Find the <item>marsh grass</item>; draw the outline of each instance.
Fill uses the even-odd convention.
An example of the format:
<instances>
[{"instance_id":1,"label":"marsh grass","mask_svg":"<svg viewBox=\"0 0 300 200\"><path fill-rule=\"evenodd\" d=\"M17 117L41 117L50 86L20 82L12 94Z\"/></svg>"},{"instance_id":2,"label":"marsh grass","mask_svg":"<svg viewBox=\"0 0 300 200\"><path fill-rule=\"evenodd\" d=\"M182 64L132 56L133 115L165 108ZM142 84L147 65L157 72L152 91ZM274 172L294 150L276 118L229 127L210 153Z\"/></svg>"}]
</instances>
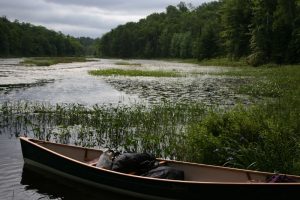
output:
<instances>
[{"instance_id":1,"label":"marsh grass","mask_svg":"<svg viewBox=\"0 0 300 200\"><path fill-rule=\"evenodd\" d=\"M50 66L55 64L64 63L81 62L87 62L88 60L84 57L37 57L35 58L27 58L20 64L31 66Z\"/></svg>"},{"instance_id":2,"label":"marsh grass","mask_svg":"<svg viewBox=\"0 0 300 200\"><path fill-rule=\"evenodd\" d=\"M244 168L274 172L291 173L299 174L300 153L299 116L298 110L287 112L288 116L281 113L276 109L278 105L272 103L267 106L261 105L248 108L242 107L237 107L230 111L218 112L211 112L199 123L191 123L187 132L186 150L187 160L204 163L213 164L224 165L233 167Z\"/></svg>"},{"instance_id":3,"label":"marsh grass","mask_svg":"<svg viewBox=\"0 0 300 200\"><path fill-rule=\"evenodd\" d=\"M187 139L187 156L201 147L197 155L193 155L192 160L197 159L197 162L225 164L231 166L256 169L268 171L276 171L300 174L300 116L300 66L269 66L271 65L258 68L240 68L233 71L223 72L218 75L234 76L243 78L247 77L251 79L245 84L241 85L236 88L236 92L265 99L262 103L249 107L240 106L233 109L221 112L212 112L207 115L201 123L191 124L189 127Z\"/></svg>"},{"instance_id":4,"label":"marsh grass","mask_svg":"<svg viewBox=\"0 0 300 200\"><path fill-rule=\"evenodd\" d=\"M139 152L150 152L159 157L211 164L223 165L233 167L254 169L267 171L300 174L300 140L299 109L295 109L290 105L283 104L279 105L276 101L250 107L238 106L229 110L204 106L200 104L164 104L147 107L143 105L125 106L118 106L114 107L103 105L95 105L90 108L75 104L57 105L49 105L33 103L10 103L2 104L0 110L2 118L0 131L18 134L26 134L36 138L50 140L62 143L72 143L80 146L109 148L120 151Z\"/></svg>"},{"instance_id":5,"label":"marsh grass","mask_svg":"<svg viewBox=\"0 0 300 200\"><path fill-rule=\"evenodd\" d=\"M96 76L137 76L156 77L180 77L183 76L179 73L172 71L152 71L136 70L132 70L114 69L104 69L102 70L93 70L89 71L89 74Z\"/></svg>"},{"instance_id":6,"label":"marsh grass","mask_svg":"<svg viewBox=\"0 0 300 200\"><path fill-rule=\"evenodd\" d=\"M195 64L203 66L213 66L232 67L249 67L251 66L247 64L246 59L247 58L241 58L238 60L236 60L224 57L220 57L222 58L216 58L204 60L190 59L165 59L163 60L169 61L173 61L181 63L186 63Z\"/></svg>"},{"instance_id":7,"label":"marsh grass","mask_svg":"<svg viewBox=\"0 0 300 200\"><path fill-rule=\"evenodd\" d=\"M294 96L300 97L299 93L300 75L300 65L296 65L286 66L266 65L268 66L263 66L259 68L248 67L242 68L237 68L234 70L219 73L215 73L215 75L219 75L232 76L243 78L247 77L250 78L248 84L237 87L239 93L246 94L256 97L270 97L274 98L281 97L287 97L287 99Z\"/></svg>"},{"instance_id":8,"label":"marsh grass","mask_svg":"<svg viewBox=\"0 0 300 200\"><path fill-rule=\"evenodd\" d=\"M133 63L122 61L114 63L117 65L133 66L142 66L142 64L140 63Z\"/></svg>"},{"instance_id":9,"label":"marsh grass","mask_svg":"<svg viewBox=\"0 0 300 200\"><path fill-rule=\"evenodd\" d=\"M30 135L36 138L56 141L62 143L72 143L83 146L89 146L108 147L116 150L127 151L146 151L151 152L158 156L171 158L175 158L177 149L184 136L184 131L187 123L200 120L205 110L203 105L176 104L168 104L158 105L148 108L143 105L127 106L119 106L113 107L102 105L95 105L91 108L87 108L77 104L63 105L58 105L53 106L49 105L33 103L22 103L8 103L2 104L0 110L5 118L1 119L2 122L0 130L13 133ZM14 130L7 130L13 127Z\"/></svg>"}]
</instances>

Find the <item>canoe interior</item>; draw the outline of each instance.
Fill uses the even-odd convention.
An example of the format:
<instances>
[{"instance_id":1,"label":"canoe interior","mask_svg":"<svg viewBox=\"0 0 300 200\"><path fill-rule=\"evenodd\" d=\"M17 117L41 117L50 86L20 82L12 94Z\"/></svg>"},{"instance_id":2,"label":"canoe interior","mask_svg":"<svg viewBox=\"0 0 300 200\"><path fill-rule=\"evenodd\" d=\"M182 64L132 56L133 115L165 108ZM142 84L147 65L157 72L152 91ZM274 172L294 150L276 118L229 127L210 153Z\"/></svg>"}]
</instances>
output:
<instances>
[{"instance_id":1,"label":"canoe interior","mask_svg":"<svg viewBox=\"0 0 300 200\"><path fill-rule=\"evenodd\" d=\"M69 145L67 145L52 143L31 139L29 140L40 145L48 149L64 156L67 157L71 158L78 161L91 164L91 163L95 163L99 158L103 151L94 149L80 147Z\"/></svg>"},{"instance_id":2,"label":"canoe interior","mask_svg":"<svg viewBox=\"0 0 300 200\"><path fill-rule=\"evenodd\" d=\"M210 182L214 183L218 182L223 183L247 183L251 182L258 183L266 183L266 178L275 174L270 173L255 171L238 169L223 167L200 164L182 162L178 161L171 161L167 160L165 163L167 165L184 171L185 181L202 182ZM80 147L53 143L41 141L40 140L28 139L28 140L48 149L64 156L95 167L96 162L98 161L99 157L103 152L100 150ZM300 182L300 176L288 176L299 182Z\"/></svg>"}]
</instances>

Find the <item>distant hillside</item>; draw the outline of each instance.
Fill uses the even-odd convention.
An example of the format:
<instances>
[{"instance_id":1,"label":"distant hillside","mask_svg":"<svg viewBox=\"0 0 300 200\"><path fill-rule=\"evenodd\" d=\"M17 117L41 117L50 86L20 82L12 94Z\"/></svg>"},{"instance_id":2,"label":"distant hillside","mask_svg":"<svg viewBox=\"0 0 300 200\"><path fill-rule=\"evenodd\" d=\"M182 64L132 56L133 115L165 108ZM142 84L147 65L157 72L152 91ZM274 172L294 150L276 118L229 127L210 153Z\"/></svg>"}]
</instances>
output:
<instances>
[{"instance_id":1,"label":"distant hillside","mask_svg":"<svg viewBox=\"0 0 300 200\"><path fill-rule=\"evenodd\" d=\"M42 26L35 26L31 24L27 23L21 23L17 21L11 22L5 17L0 17L0 57L35 56L80 56L88 54L88 55L93 54L91 49L93 45L94 40L89 38L79 39L53 31L54 30L49 30ZM88 43L85 41L88 40Z\"/></svg>"},{"instance_id":2,"label":"distant hillside","mask_svg":"<svg viewBox=\"0 0 300 200\"><path fill-rule=\"evenodd\" d=\"M238 59L242 57L246 57L248 62L253 65L258 65L271 62L279 63L295 63L300 62L300 0L295 0L222 0L214 2L205 3L196 8L181 2L177 7L173 6L168 6L165 12L152 14L136 23L131 22L117 27L106 34L101 39L101 43L99 48L103 56L110 57L139 58L195 58L200 60L218 57L228 57L232 59Z\"/></svg>"}]
</instances>

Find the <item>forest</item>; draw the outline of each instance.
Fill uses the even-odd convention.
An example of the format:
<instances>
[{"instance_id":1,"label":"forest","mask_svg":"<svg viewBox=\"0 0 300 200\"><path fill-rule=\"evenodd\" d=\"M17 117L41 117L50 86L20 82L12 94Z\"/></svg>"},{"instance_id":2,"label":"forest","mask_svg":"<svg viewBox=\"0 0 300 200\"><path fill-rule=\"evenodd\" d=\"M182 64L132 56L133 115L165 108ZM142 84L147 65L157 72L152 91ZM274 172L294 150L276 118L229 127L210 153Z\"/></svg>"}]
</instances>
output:
<instances>
[{"instance_id":1,"label":"forest","mask_svg":"<svg viewBox=\"0 0 300 200\"><path fill-rule=\"evenodd\" d=\"M0 17L0 57L37 56L74 56L95 55L110 58L172 58L205 60L215 58L227 58L234 60L245 59L248 64L255 66L267 63L286 64L300 63L300 0L220 0L208 3L204 3L197 7L181 2L176 6L168 6L165 12L152 14L137 22L130 22L120 25L97 39L93 39L86 37L77 38L47 29L47 28L17 21L11 22L5 17Z\"/></svg>"},{"instance_id":2,"label":"forest","mask_svg":"<svg viewBox=\"0 0 300 200\"><path fill-rule=\"evenodd\" d=\"M0 17L0 57L17 57L24 56L26 57L31 56L35 57L48 56L72 56L93 55L94 49L95 40L87 37L75 38L71 36L62 34L61 32L56 32L48 29L42 26L35 26L29 23L21 23L16 20L13 22L9 21L6 17Z\"/></svg>"},{"instance_id":3,"label":"forest","mask_svg":"<svg viewBox=\"0 0 300 200\"><path fill-rule=\"evenodd\" d=\"M256 66L267 63L286 64L300 63L300 0L221 0L203 4L198 7L181 2L176 6L167 6L166 12L158 13L154 13L136 23L132 22L116 27L102 37L99 48L102 56L107 57L136 58L191 58L200 60L213 58L226 57L232 60L246 59L247 63Z\"/></svg>"}]
</instances>

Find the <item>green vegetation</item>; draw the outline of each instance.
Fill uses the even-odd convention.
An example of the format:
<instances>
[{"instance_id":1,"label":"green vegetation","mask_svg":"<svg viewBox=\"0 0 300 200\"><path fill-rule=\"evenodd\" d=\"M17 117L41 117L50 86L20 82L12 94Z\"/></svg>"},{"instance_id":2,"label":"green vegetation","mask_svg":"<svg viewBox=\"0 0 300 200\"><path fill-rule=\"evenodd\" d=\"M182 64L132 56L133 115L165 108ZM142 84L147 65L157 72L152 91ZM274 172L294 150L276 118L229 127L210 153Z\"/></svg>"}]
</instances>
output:
<instances>
[{"instance_id":1,"label":"green vegetation","mask_svg":"<svg viewBox=\"0 0 300 200\"><path fill-rule=\"evenodd\" d=\"M183 137L182 132L186 123L200 120L205 110L201 104L175 104L177 105L167 103L149 108L144 105L122 106L98 105L88 108L81 105L73 104L51 105L35 103L29 103L15 102L13 103L5 103L0 106L1 119L0 130L15 127L15 134L25 133L37 138L50 140L51 139L64 143L68 143L72 141L77 145L86 146L99 146L108 145L108 147L115 149L131 151L148 151L165 157L169 156L173 157L177 154L176 149L181 143Z\"/></svg>"},{"instance_id":2,"label":"green vegetation","mask_svg":"<svg viewBox=\"0 0 300 200\"><path fill-rule=\"evenodd\" d=\"M139 63L133 63L122 61L114 63L117 65L123 65L136 66L141 66L141 64Z\"/></svg>"},{"instance_id":3,"label":"green vegetation","mask_svg":"<svg viewBox=\"0 0 300 200\"><path fill-rule=\"evenodd\" d=\"M87 37L78 37L80 38L76 38L80 43L83 47L83 55L91 57L95 57L95 56L99 57L100 56L100 52L98 51L98 47L100 42L100 38L94 39Z\"/></svg>"},{"instance_id":4,"label":"green vegetation","mask_svg":"<svg viewBox=\"0 0 300 200\"><path fill-rule=\"evenodd\" d=\"M235 66L234 70L212 74L222 76L233 76L246 80L236 87L236 93L245 94L260 100L256 105L246 106L239 105L233 108L206 107L200 103L176 104L164 103L150 106L138 105L125 106L95 105L90 108L79 105L49 105L34 103L5 103L0 106L0 130L8 129L16 134L25 133L37 138L58 141L64 143L74 142L77 146L106 146L114 149L130 151L148 151L160 157L205 163L300 175L300 65L283 65L300 63L300 4L298 0L224 0L203 4L196 8L181 2L178 6L168 6L165 13L155 13L136 23L131 22L117 27L96 41L98 48L97 54L106 57L135 58L162 58L181 59L186 62L208 65ZM40 27L17 22L10 22L3 16L0 20L0 56L72 56L94 51L93 41L86 38L78 39ZM93 75L109 76L113 75L134 76L174 77L182 75L176 72L110 69L89 71ZM50 65L56 61L48 59L27 60L38 65ZM139 63L120 62L115 64L124 65L139 65ZM83 45L92 48L84 52ZM251 69L250 65L259 67Z\"/></svg>"},{"instance_id":5,"label":"green vegetation","mask_svg":"<svg viewBox=\"0 0 300 200\"><path fill-rule=\"evenodd\" d=\"M289 102L296 97L300 97L300 89L299 85L300 81L300 65L293 65L289 66L287 65L283 66L273 65L266 65L259 68L244 67L229 71L220 73L216 73L216 75L234 76L241 77L246 77L250 78L249 82L245 85L241 85L237 88L239 93L246 94L255 97L264 97L277 98L284 99ZM297 106L295 104L295 109Z\"/></svg>"},{"instance_id":6,"label":"green vegetation","mask_svg":"<svg viewBox=\"0 0 300 200\"><path fill-rule=\"evenodd\" d=\"M249 79L247 83L236 88L237 92L248 95L266 99L261 103L251 107L238 106L230 110L220 111L212 111L207 114L200 123L191 123L187 131L187 143L185 147L187 150L188 160L212 164L218 164L238 167L241 168L249 168L270 171L276 171L300 174L300 159L299 155L300 135L300 66L275 66L267 65L259 68L243 67L230 71L219 73L219 75L234 76Z\"/></svg>"},{"instance_id":7,"label":"green vegetation","mask_svg":"<svg viewBox=\"0 0 300 200\"><path fill-rule=\"evenodd\" d=\"M160 77L178 77L182 76L182 75L176 72L166 71L150 71L136 70L132 70L114 69L104 69L102 70L93 70L89 71L89 74L97 76L109 76L113 75L126 76L143 76Z\"/></svg>"},{"instance_id":8,"label":"green vegetation","mask_svg":"<svg viewBox=\"0 0 300 200\"><path fill-rule=\"evenodd\" d=\"M29 57L56 56L60 57L65 56L74 56L93 55L98 54L96 48L97 41L90 38L76 38L53 31L41 26L35 26L31 24L27 23L21 23L17 21L11 22L5 17L0 17L0 57Z\"/></svg>"},{"instance_id":9,"label":"green vegetation","mask_svg":"<svg viewBox=\"0 0 300 200\"><path fill-rule=\"evenodd\" d=\"M195 63L204 66L217 66L234 67L240 67L249 66L244 58L240 58L239 60L234 60L226 58L215 58L211 59L206 59L199 61L198 61Z\"/></svg>"},{"instance_id":10,"label":"green vegetation","mask_svg":"<svg viewBox=\"0 0 300 200\"><path fill-rule=\"evenodd\" d=\"M205 60L215 58L226 57L230 60L238 60L242 58L241 63L256 66L268 63L285 64L300 63L300 42L299 38L300 30L300 3L296 0L274 0L270 1L256 0L224 0L201 4L199 7L188 6L182 2L176 6L168 6L165 12L152 14L136 23L131 22L124 25L120 25L103 36L99 44L99 50L103 56L110 57L135 58L173 58Z\"/></svg>"},{"instance_id":11,"label":"green vegetation","mask_svg":"<svg viewBox=\"0 0 300 200\"><path fill-rule=\"evenodd\" d=\"M198 103L174 104L165 103L150 106L140 105L120 106L102 105L95 105L90 108L75 104L54 106L35 103L10 103L2 104L0 108L1 116L0 130L9 128L10 132L31 134L33 137L66 143L73 142L77 145L86 146L104 146L123 151L145 151L153 153L157 156L189 161L268 171L296 174L300 175L300 103L300 66L267 66L258 68L245 67L237 68L233 71L218 74L247 78L247 84L237 87L237 91L257 97L268 97L256 105L248 106L239 105L232 108L208 107ZM11 130L12 126L16 130Z\"/></svg>"},{"instance_id":12,"label":"green vegetation","mask_svg":"<svg viewBox=\"0 0 300 200\"><path fill-rule=\"evenodd\" d=\"M248 66L249 67L251 65L247 64L247 63L245 58L241 58L238 60L234 60L227 58L224 57L220 58L215 58L199 60L195 59L162 59L168 61L173 61L181 63L185 63L196 64L203 66L214 66L231 67L244 67Z\"/></svg>"},{"instance_id":13,"label":"green vegetation","mask_svg":"<svg viewBox=\"0 0 300 200\"><path fill-rule=\"evenodd\" d=\"M26 65L44 66L48 66L60 63L64 63L81 62L86 62L87 60L86 58L82 57L38 57L36 58L28 58L24 60L24 61L20 63Z\"/></svg>"},{"instance_id":14,"label":"green vegetation","mask_svg":"<svg viewBox=\"0 0 300 200\"><path fill-rule=\"evenodd\" d=\"M187 160L192 160L198 162L230 166L241 168L248 168L274 172L293 173L300 174L300 168L299 145L300 143L299 108L286 107L277 103L271 103L266 106L262 105L254 106L249 108L237 107L232 110L224 112L210 112L201 122L190 125L187 133L186 150ZM288 109L287 111L281 109Z\"/></svg>"}]
</instances>

